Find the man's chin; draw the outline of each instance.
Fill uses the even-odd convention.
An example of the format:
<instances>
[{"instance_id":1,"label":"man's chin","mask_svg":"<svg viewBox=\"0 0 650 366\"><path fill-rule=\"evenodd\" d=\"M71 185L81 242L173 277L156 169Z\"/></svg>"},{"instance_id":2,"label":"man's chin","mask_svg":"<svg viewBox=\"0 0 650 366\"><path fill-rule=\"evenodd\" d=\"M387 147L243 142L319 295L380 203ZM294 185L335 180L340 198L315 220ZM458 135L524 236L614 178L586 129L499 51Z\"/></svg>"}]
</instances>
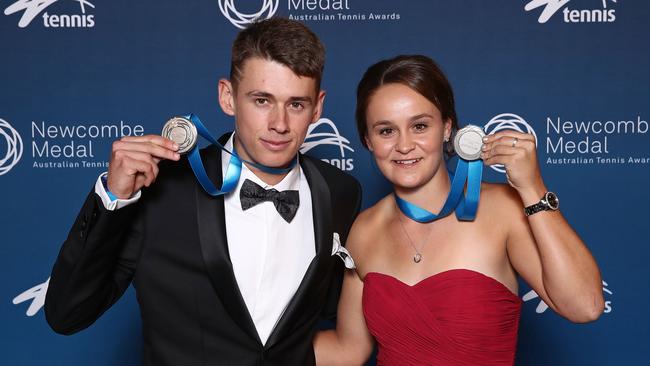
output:
<instances>
[{"instance_id":1,"label":"man's chin","mask_svg":"<svg viewBox=\"0 0 650 366\"><path fill-rule=\"evenodd\" d=\"M256 163L270 168L278 169L282 169L287 168L292 165L296 157L297 153L291 155L284 153L280 155L282 156L277 156L278 154L267 153L264 159L255 160ZM271 156L275 154L276 156Z\"/></svg>"}]
</instances>

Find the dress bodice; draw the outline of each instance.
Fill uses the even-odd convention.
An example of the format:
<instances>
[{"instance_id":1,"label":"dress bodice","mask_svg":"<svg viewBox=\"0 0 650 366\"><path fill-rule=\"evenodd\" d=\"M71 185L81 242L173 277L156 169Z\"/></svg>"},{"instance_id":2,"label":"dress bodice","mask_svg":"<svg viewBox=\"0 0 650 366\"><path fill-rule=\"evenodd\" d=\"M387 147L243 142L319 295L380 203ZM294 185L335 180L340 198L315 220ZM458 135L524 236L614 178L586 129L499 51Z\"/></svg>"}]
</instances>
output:
<instances>
[{"instance_id":1,"label":"dress bodice","mask_svg":"<svg viewBox=\"0 0 650 366\"><path fill-rule=\"evenodd\" d=\"M389 275L373 272L368 273L364 279L363 310L368 328L377 341L379 349L377 360L379 366L408 365L513 365L514 361L521 304L521 300L499 281L475 271L463 269L453 269L430 276L411 286Z\"/></svg>"}]
</instances>

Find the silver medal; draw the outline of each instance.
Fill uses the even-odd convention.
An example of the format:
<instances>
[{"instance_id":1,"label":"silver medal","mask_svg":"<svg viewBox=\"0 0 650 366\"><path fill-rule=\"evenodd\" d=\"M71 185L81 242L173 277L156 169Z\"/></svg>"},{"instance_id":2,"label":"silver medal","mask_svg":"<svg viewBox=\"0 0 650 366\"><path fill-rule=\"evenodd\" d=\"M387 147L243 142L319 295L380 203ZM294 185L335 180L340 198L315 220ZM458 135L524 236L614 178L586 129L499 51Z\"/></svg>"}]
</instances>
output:
<instances>
[{"instance_id":1,"label":"silver medal","mask_svg":"<svg viewBox=\"0 0 650 366\"><path fill-rule=\"evenodd\" d=\"M179 145L178 153L183 154L193 149L197 142L198 138L197 130L194 124L188 119L184 117L173 117L164 124L162 131L162 136L173 141Z\"/></svg>"},{"instance_id":2,"label":"silver medal","mask_svg":"<svg viewBox=\"0 0 650 366\"><path fill-rule=\"evenodd\" d=\"M485 134L482 128L474 125L467 125L467 126L459 130L454 137L454 148L459 157L467 161L471 161L479 159L483 143L483 138Z\"/></svg>"}]
</instances>

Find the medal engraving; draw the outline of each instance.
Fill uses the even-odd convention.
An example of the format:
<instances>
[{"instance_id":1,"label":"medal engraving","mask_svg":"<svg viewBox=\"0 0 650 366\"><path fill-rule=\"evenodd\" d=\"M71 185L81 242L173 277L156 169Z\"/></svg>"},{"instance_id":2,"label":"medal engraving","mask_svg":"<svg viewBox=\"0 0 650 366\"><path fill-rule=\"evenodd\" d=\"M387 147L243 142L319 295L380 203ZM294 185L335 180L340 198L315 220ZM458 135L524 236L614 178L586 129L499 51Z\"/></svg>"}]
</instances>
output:
<instances>
[{"instance_id":1,"label":"medal engraving","mask_svg":"<svg viewBox=\"0 0 650 366\"><path fill-rule=\"evenodd\" d=\"M173 141L179 145L178 153L183 154L193 149L197 142L198 136L197 129L191 121L183 117L173 117L164 124L162 131L162 136Z\"/></svg>"},{"instance_id":2,"label":"medal engraving","mask_svg":"<svg viewBox=\"0 0 650 366\"><path fill-rule=\"evenodd\" d=\"M486 135L480 127L473 125L469 125L457 131L454 141L454 148L459 157L467 161L471 161L479 159L483 143L482 139Z\"/></svg>"}]
</instances>

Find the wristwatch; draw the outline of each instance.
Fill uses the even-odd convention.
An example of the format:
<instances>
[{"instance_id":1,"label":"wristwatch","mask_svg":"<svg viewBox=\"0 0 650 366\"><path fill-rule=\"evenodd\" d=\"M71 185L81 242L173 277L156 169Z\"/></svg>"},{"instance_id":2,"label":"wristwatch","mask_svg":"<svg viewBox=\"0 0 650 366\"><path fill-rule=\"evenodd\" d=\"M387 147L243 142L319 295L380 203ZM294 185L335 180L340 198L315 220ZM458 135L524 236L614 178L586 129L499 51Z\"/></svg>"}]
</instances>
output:
<instances>
[{"instance_id":1,"label":"wristwatch","mask_svg":"<svg viewBox=\"0 0 650 366\"><path fill-rule=\"evenodd\" d=\"M524 210L526 216L529 216L541 211L545 211L550 210L554 211L559 209L559 200L556 194L550 191L545 193L538 203L525 207Z\"/></svg>"}]
</instances>

